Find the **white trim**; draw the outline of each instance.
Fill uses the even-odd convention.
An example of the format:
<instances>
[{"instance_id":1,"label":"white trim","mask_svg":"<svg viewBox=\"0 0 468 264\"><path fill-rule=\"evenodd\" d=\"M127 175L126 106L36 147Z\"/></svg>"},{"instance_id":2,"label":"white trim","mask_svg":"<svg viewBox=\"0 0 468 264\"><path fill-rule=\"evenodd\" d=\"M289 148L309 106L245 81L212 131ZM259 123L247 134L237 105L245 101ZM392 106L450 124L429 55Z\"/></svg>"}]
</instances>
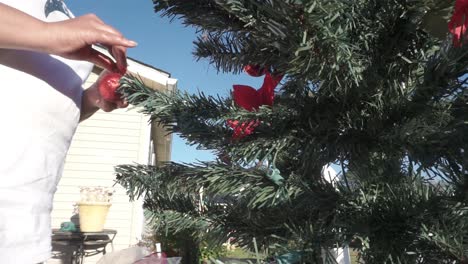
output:
<instances>
[{"instance_id":1,"label":"white trim","mask_svg":"<svg viewBox=\"0 0 468 264\"><path fill-rule=\"evenodd\" d=\"M139 76L156 82L160 84L165 85L168 81L168 79L170 79L168 75L162 72L155 69L153 69L132 60L133 59L129 59L127 60L128 66L128 71L134 73L138 74Z\"/></svg>"},{"instance_id":2,"label":"white trim","mask_svg":"<svg viewBox=\"0 0 468 264\"><path fill-rule=\"evenodd\" d=\"M143 206L143 199L141 198L133 202L132 223L131 232L132 234L131 241L139 242L142 238L143 232L144 217ZM141 130L140 137L140 146L147 146L145 147L140 147L140 151L138 155L138 163L143 164L148 164L148 161L151 154L149 147L151 143L151 125L146 121L147 117L142 115L141 127L140 132ZM132 242L129 243L132 244Z\"/></svg>"}]
</instances>

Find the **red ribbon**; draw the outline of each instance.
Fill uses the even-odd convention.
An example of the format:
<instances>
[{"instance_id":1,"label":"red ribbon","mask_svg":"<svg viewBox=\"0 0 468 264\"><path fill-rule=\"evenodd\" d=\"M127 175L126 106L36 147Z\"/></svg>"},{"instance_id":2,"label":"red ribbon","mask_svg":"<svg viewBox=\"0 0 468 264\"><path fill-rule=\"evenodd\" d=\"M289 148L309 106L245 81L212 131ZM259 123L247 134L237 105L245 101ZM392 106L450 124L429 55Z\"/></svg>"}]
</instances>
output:
<instances>
[{"instance_id":1,"label":"red ribbon","mask_svg":"<svg viewBox=\"0 0 468 264\"><path fill-rule=\"evenodd\" d=\"M243 85L233 85L233 98L235 103L250 112L258 110L260 106L265 105L272 106L274 98L274 90L281 80L283 76L273 76L266 70L264 70L265 75L263 84L259 90L257 90L249 86ZM239 121L228 120L227 122L230 127L234 129L233 138L236 139L240 139L253 133L255 128L260 124L259 120L244 122L239 125ZM259 76L248 71L247 69L254 67L249 65L244 68L248 74L252 76Z\"/></svg>"},{"instance_id":2,"label":"red ribbon","mask_svg":"<svg viewBox=\"0 0 468 264\"><path fill-rule=\"evenodd\" d=\"M455 3L455 7L454 12L451 19L448 24L449 32L453 34L453 45L456 47L460 47L462 44L462 38L465 38L466 30L468 26L468 0L457 0Z\"/></svg>"},{"instance_id":3,"label":"red ribbon","mask_svg":"<svg viewBox=\"0 0 468 264\"><path fill-rule=\"evenodd\" d=\"M244 67L244 71L251 76L256 77L262 76L263 75L267 72L266 68L262 67L258 65L248 65Z\"/></svg>"},{"instance_id":4,"label":"red ribbon","mask_svg":"<svg viewBox=\"0 0 468 264\"><path fill-rule=\"evenodd\" d=\"M246 122L239 124L239 121L235 120L228 120L227 122L230 127L233 128L233 136L231 136L235 139L240 139L253 133L255 128L259 125L259 121L258 120Z\"/></svg>"}]
</instances>

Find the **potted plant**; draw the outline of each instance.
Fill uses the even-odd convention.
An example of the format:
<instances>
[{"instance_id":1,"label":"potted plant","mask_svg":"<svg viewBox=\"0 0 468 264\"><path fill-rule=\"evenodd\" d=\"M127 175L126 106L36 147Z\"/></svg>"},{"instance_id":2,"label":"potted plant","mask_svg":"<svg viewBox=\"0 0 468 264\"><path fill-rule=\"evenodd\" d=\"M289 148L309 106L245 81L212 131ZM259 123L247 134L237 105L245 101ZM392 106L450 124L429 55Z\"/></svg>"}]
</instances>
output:
<instances>
[{"instance_id":1,"label":"potted plant","mask_svg":"<svg viewBox=\"0 0 468 264\"><path fill-rule=\"evenodd\" d=\"M113 188L101 187L81 187L80 193L81 197L80 201L77 203L79 214L80 231L85 232L99 232L103 230L106 219L109 209L111 205L111 199L114 192Z\"/></svg>"}]
</instances>

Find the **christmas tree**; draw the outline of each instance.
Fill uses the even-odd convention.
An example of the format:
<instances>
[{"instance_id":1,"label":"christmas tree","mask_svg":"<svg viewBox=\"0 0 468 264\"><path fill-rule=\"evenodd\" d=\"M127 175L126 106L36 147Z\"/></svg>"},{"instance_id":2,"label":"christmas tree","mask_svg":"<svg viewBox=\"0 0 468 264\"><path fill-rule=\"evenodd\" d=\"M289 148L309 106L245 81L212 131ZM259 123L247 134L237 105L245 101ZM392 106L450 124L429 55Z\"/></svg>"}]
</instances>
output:
<instances>
[{"instance_id":1,"label":"christmas tree","mask_svg":"<svg viewBox=\"0 0 468 264\"><path fill-rule=\"evenodd\" d=\"M200 148L213 151L219 157L215 161L192 164L165 163L157 166L121 165L116 168L117 181L125 187L132 198L143 197L153 228L189 237L195 246L198 242L223 243L230 237L239 245L249 248L278 263L334 263L327 253L331 249L350 245L358 250L360 259L366 263L468 263L468 120L468 92L466 88L468 64L468 50L465 39L467 1L422 0L154 0L155 11L164 16L182 20L184 24L199 29L200 35L194 43L194 54L197 59L206 59L222 73L250 74L265 79L261 89L240 85L234 86L231 98L225 98L179 92L169 94L148 89L137 77L126 77L120 90L153 121L158 122ZM338 176L331 179L325 172L328 165L339 169Z\"/></svg>"}]
</instances>

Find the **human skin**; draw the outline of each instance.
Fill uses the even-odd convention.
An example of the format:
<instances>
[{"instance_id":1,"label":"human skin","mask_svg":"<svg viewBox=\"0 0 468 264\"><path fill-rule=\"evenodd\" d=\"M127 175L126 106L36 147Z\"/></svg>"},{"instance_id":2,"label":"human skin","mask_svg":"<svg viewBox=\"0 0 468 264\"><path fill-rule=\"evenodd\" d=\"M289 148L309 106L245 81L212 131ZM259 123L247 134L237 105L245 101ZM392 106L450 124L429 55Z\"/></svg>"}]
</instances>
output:
<instances>
[{"instance_id":1,"label":"human skin","mask_svg":"<svg viewBox=\"0 0 468 264\"><path fill-rule=\"evenodd\" d=\"M95 15L90 14L67 20L56 22L44 22L16 9L4 4L0 4L0 48L7 49L27 50L32 51L56 55L69 59L88 61L102 67L108 71L124 73L127 67L126 56L126 49L135 47L137 43L124 37L121 33L112 27L106 24ZM89 117L99 109L106 111L111 111L117 108L126 107L127 103L123 100L115 102L109 102L102 99L96 85L92 85L90 88L84 91L83 95L80 121ZM93 44L100 44L108 49L114 60L92 48Z\"/></svg>"}]
</instances>

